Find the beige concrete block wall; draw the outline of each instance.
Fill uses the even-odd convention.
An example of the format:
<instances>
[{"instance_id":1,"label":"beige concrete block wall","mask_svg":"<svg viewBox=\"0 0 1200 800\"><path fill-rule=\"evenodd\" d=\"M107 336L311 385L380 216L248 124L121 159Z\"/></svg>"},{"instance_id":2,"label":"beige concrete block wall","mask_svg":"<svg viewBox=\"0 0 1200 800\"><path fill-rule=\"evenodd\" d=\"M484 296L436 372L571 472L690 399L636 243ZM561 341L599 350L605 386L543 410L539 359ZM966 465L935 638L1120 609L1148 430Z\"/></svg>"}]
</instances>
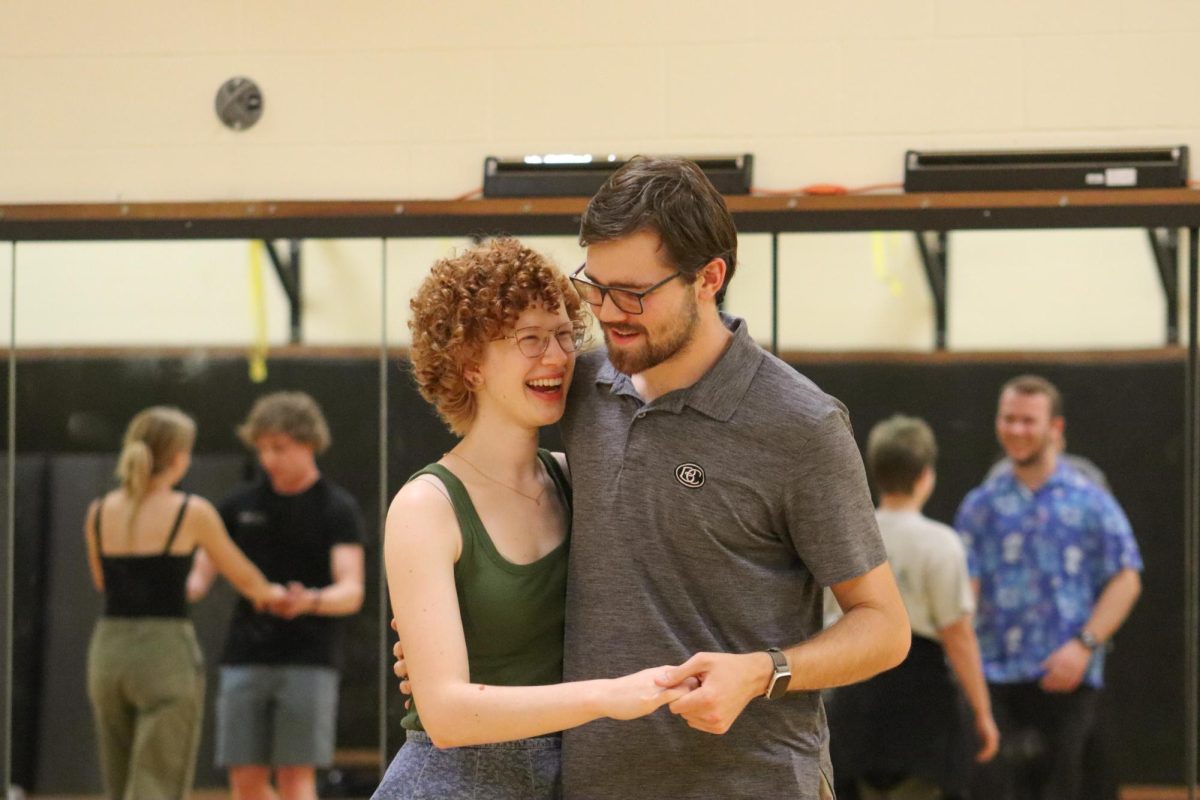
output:
<instances>
[{"instance_id":1,"label":"beige concrete block wall","mask_svg":"<svg viewBox=\"0 0 1200 800\"><path fill-rule=\"evenodd\" d=\"M536 152L755 153L757 185L778 190L826 181L852 186L901 181L904 150L1200 144L1200 106L1190 100L1200 55L1190 44L1200 29L1200 3L1184 0L1017 0L1003 4L978 0L744 0L643 0L527 2L349 0L338 3L250 0L69 2L65 0L0 0L0 202L389 198L450 198L479 186L484 155ZM1152 346L1163 342L1163 297L1142 232L957 234L952 239L950 345L957 348L1037 349ZM19 247L18 343L127 343L144 331L149 343L236 343L251 329L245 243ZM781 345L819 349L927 349L932 346L932 306L910 236L861 234L781 237ZM460 242L310 242L305 245L306 340L315 344L374 343L381 335L380 286L386 259L388 339L406 342L407 296L430 260ZM729 303L763 340L770 334L768 238L747 235ZM237 134L220 125L211 109L217 87L234 74L254 77L265 91L266 111L257 127ZM286 305L268 275L269 338L286 339ZM582 258L573 241L545 242L566 269ZM188 305L163 312L150 306L176 294Z\"/></svg>"}]
</instances>

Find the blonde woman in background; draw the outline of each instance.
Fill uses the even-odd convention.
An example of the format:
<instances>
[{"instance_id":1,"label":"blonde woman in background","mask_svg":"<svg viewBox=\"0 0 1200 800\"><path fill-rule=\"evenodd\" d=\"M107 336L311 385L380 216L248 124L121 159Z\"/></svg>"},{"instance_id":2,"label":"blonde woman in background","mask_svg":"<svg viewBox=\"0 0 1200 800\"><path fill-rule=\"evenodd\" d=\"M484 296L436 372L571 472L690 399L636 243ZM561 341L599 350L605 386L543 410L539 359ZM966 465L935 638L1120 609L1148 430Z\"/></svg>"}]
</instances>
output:
<instances>
[{"instance_id":1,"label":"blonde woman in background","mask_svg":"<svg viewBox=\"0 0 1200 800\"><path fill-rule=\"evenodd\" d=\"M179 409L157 406L140 411L128 425L116 472L121 486L90 504L83 530L94 587L105 594L105 610L95 629L88 652L88 692L93 707L101 763L109 798L182 798L190 791L200 729L204 694L202 657L188 613L185 583L197 548L203 549L238 591L260 606L285 595L284 587L270 583L231 541L218 514L208 500L173 489L189 469L196 423Z\"/></svg>"}]
</instances>

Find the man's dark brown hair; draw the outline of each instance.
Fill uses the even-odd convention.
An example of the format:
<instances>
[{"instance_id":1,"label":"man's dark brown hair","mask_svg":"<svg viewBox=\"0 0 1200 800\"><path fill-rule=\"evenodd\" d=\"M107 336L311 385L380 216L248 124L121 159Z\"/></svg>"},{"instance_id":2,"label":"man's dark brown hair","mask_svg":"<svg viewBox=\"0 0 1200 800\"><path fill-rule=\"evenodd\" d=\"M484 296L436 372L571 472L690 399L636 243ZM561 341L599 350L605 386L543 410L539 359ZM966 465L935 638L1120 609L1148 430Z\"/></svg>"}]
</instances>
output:
<instances>
[{"instance_id":1,"label":"man's dark brown hair","mask_svg":"<svg viewBox=\"0 0 1200 800\"><path fill-rule=\"evenodd\" d=\"M614 172L589 203L581 219L580 246L616 240L643 230L653 230L659 235L671 261L690 280L713 259L722 258L726 264L725 281L716 298L720 303L736 269L737 232L723 197L695 163L684 159L637 156Z\"/></svg>"}]
</instances>

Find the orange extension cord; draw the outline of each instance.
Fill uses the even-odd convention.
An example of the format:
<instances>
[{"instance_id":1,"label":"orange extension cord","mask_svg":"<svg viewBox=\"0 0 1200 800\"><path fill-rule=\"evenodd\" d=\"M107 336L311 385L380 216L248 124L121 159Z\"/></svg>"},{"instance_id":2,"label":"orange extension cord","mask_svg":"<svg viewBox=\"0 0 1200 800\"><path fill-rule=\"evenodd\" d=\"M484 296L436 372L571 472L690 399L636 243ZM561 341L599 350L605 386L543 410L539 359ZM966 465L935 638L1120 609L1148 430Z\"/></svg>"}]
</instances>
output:
<instances>
[{"instance_id":1,"label":"orange extension cord","mask_svg":"<svg viewBox=\"0 0 1200 800\"><path fill-rule=\"evenodd\" d=\"M883 191L899 190L903 188L903 183L890 183L874 184L858 187L847 187L837 184L820 183L789 190L775 190L756 188L751 190L751 195L770 197L855 195Z\"/></svg>"}]
</instances>

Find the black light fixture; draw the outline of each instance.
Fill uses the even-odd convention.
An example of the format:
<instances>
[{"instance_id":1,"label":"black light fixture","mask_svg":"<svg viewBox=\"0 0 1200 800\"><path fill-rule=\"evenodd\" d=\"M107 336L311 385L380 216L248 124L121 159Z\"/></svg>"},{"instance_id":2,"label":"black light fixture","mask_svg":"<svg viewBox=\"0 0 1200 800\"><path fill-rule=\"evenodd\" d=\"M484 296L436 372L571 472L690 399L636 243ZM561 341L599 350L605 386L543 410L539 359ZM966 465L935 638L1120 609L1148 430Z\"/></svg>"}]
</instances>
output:
<instances>
[{"instance_id":1,"label":"black light fixture","mask_svg":"<svg viewBox=\"0 0 1200 800\"><path fill-rule=\"evenodd\" d=\"M505 158L491 156L485 157L483 192L484 197L520 197L591 196L602 186L611 173L629 161L631 157L612 154L572 154L558 153ZM691 157L720 192L729 195L749 194L752 183L753 156L748 154L729 156L705 156Z\"/></svg>"},{"instance_id":2,"label":"black light fixture","mask_svg":"<svg viewBox=\"0 0 1200 800\"><path fill-rule=\"evenodd\" d=\"M1015 190L1066 190L1102 188L1175 188L1187 186L1189 177L1188 146L1180 145L1174 147L1013 151L911 151L906 152L904 190L910 192Z\"/></svg>"}]
</instances>

